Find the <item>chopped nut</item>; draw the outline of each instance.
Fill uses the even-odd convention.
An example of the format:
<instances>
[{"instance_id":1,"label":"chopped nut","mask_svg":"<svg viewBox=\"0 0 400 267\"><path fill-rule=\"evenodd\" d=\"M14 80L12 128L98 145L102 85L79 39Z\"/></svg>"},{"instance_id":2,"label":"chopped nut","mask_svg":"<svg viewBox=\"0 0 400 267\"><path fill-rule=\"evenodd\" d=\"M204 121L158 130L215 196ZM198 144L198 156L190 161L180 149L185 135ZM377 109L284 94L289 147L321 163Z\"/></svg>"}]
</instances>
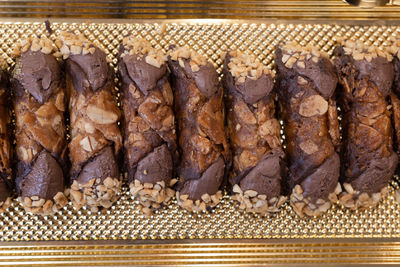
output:
<instances>
[{"instance_id":1,"label":"chopped nut","mask_svg":"<svg viewBox=\"0 0 400 267\"><path fill-rule=\"evenodd\" d=\"M348 183L344 183L343 186L345 189L349 194L353 194L355 192L352 186L350 186L352 185Z\"/></svg>"},{"instance_id":2,"label":"chopped nut","mask_svg":"<svg viewBox=\"0 0 400 267\"><path fill-rule=\"evenodd\" d=\"M301 76L298 76L297 82L299 85L303 85L308 84L308 81Z\"/></svg>"},{"instance_id":3,"label":"chopped nut","mask_svg":"<svg viewBox=\"0 0 400 267\"><path fill-rule=\"evenodd\" d=\"M297 66L304 69L305 67L305 63L302 61L298 61L297 64Z\"/></svg>"},{"instance_id":4,"label":"chopped nut","mask_svg":"<svg viewBox=\"0 0 400 267\"><path fill-rule=\"evenodd\" d=\"M41 200L33 201L32 202L32 207L39 207L44 205L45 201L45 199L39 199Z\"/></svg>"},{"instance_id":5,"label":"chopped nut","mask_svg":"<svg viewBox=\"0 0 400 267\"><path fill-rule=\"evenodd\" d=\"M145 57L145 62L157 68L160 68L161 66L160 62L158 62L156 58L148 55L148 56Z\"/></svg>"},{"instance_id":6,"label":"chopped nut","mask_svg":"<svg viewBox=\"0 0 400 267\"><path fill-rule=\"evenodd\" d=\"M248 190L244 192L244 194L250 197L253 197L257 196L258 193L256 191L252 190Z\"/></svg>"},{"instance_id":7,"label":"chopped nut","mask_svg":"<svg viewBox=\"0 0 400 267\"><path fill-rule=\"evenodd\" d=\"M100 124L109 124L117 122L118 118L118 115L113 112L102 109L93 105L89 105L87 108L87 116L94 122Z\"/></svg>"},{"instance_id":8,"label":"chopped nut","mask_svg":"<svg viewBox=\"0 0 400 267\"><path fill-rule=\"evenodd\" d=\"M322 115L326 113L328 109L328 103L322 96L318 95L312 95L303 100L304 101L300 104L299 113L299 114L305 117L311 117L317 115Z\"/></svg>"}]
</instances>

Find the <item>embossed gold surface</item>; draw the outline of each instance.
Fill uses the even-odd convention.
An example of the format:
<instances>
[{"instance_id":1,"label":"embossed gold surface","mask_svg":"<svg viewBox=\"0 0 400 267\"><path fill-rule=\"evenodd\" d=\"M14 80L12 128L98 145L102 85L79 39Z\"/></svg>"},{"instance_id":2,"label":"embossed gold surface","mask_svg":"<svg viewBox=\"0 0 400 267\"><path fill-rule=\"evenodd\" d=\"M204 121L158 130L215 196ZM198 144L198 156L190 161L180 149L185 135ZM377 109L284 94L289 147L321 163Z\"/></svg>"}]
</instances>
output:
<instances>
[{"instance_id":1,"label":"embossed gold surface","mask_svg":"<svg viewBox=\"0 0 400 267\"><path fill-rule=\"evenodd\" d=\"M208 213L192 214L179 208L174 201L168 206L157 211L152 218L146 218L138 212L135 202L127 193L125 185L120 200L109 211L93 213L85 209L77 211L70 204L54 216L37 216L27 214L15 200L7 213L0 214L0 241L65 240L89 240L122 239L131 240L192 239L207 239L214 242L219 239L246 238L279 238L378 237L400 238L400 206L394 199L394 187L398 187L395 177L392 182L390 193L378 207L363 211L350 211L336 206L320 218L298 218L289 205L285 204L281 212L263 217L242 212L228 196L214 209ZM353 37L371 44L384 45L388 37L400 32L400 26L351 26L319 23L303 24L218 20L174 21L107 23L96 22L92 23L53 23L52 27L55 33L65 30L77 33L81 32L104 48L115 66L118 46L124 36L130 34L139 35L151 41L155 46L166 50L169 44L189 45L206 56L217 65L220 73L222 60L220 54L223 50L239 48L254 53L267 65L272 66L274 48L279 41L295 39L302 44L312 43L330 54L337 37L342 36ZM12 44L25 35L46 33L43 22L14 22L0 22L0 51L11 66L14 60L10 57Z\"/></svg>"}]
</instances>

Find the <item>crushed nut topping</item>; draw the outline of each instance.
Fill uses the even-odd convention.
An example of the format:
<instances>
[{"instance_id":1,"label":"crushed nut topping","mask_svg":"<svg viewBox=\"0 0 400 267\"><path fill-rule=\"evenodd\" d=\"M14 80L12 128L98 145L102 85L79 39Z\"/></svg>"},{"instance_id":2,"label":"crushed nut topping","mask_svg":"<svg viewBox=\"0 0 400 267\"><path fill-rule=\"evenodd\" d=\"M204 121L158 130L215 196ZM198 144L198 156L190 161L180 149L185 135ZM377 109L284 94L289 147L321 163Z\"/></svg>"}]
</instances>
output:
<instances>
[{"instance_id":1,"label":"crushed nut topping","mask_svg":"<svg viewBox=\"0 0 400 267\"><path fill-rule=\"evenodd\" d=\"M152 209L157 209L161 207L161 205L165 204L175 195L175 191L171 188L177 181L177 179L172 179L167 186L164 181L157 182L156 184L146 183L142 184L139 180L135 180L129 185L131 194L133 198L139 200L141 207L141 211L147 216L152 216Z\"/></svg>"},{"instance_id":2,"label":"crushed nut topping","mask_svg":"<svg viewBox=\"0 0 400 267\"><path fill-rule=\"evenodd\" d=\"M144 58L145 62L155 67L159 68L167 61L167 57L161 50L153 48L151 44L146 40L141 38L137 38L133 36L124 37L123 41L124 51L121 55L122 58L126 55L136 56L138 61Z\"/></svg>"},{"instance_id":3,"label":"crushed nut topping","mask_svg":"<svg viewBox=\"0 0 400 267\"><path fill-rule=\"evenodd\" d=\"M53 214L60 210L63 207L68 204L68 200L65 193L61 192L58 192L53 198L53 200L49 199L49 200L44 199L37 196L25 197L19 197L18 200L22 205L27 212L30 212L34 214L47 215Z\"/></svg>"},{"instance_id":4,"label":"crushed nut topping","mask_svg":"<svg viewBox=\"0 0 400 267\"><path fill-rule=\"evenodd\" d=\"M12 203L12 201L11 197L8 197L5 201L1 202L0 203L0 213L1 213L5 212Z\"/></svg>"},{"instance_id":5,"label":"crushed nut topping","mask_svg":"<svg viewBox=\"0 0 400 267\"><path fill-rule=\"evenodd\" d=\"M304 217L305 215L310 216L319 216L326 212L330 208L332 204L338 202L338 197L342 190L340 184L338 183L334 191L328 195L328 200L318 199L315 203L311 202L309 197L305 197L302 187L300 185L296 185L292 192L290 196L290 203L293 209L299 217Z\"/></svg>"},{"instance_id":6,"label":"crushed nut topping","mask_svg":"<svg viewBox=\"0 0 400 267\"><path fill-rule=\"evenodd\" d=\"M63 59L67 59L71 54L74 55L82 54L83 55L90 54L88 53L92 54L95 52L95 48L93 44L82 34L76 35L71 33L65 32L61 32L57 39L56 38L55 44L60 50L60 52L63 57Z\"/></svg>"},{"instance_id":7,"label":"crushed nut topping","mask_svg":"<svg viewBox=\"0 0 400 267\"><path fill-rule=\"evenodd\" d=\"M274 75L269 68L261 63L258 58L255 57L255 55L250 55L242 52L238 50L228 52L231 56L230 61L228 65L229 70L233 77L239 78L238 81L243 83L245 79L241 79L240 77L246 77L250 79L255 80L259 79L262 75L262 74L274 76Z\"/></svg>"},{"instance_id":8,"label":"crushed nut topping","mask_svg":"<svg viewBox=\"0 0 400 267\"><path fill-rule=\"evenodd\" d=\"M341 193L339 199L339 203L345 207L352 210L356 210L360 208L365 208L372 207L376 206L381 199L388 194L390 188L386 187L382 188L380 192L375 193L371 194L371 195L365 192L361 193L361 192L353 189L352 185L348 183L344 183L343 186L345 191Z\"/></svg>"},{"instance_id":9,"label":"crushed nut topping","mask_svg":"<svg viewBox=\"0 0 400 267\"><path fill-rule=\"evenodd\" d=\"M97 212L99 209L99 207L110 208L113 204L118 199L121 188L122 182L116 178L108 177L103 181L98 178L94 178L90 180L85 184L80 184L75 180L71 186L70 194L70 198L75 208L79 210L82 207L86 205L90 207L92 212Z\"/></svg>"},{"instance_id":10,"label":"crushed nut topping","mask_svg":"<svg viewBox=\"0 0 400 267\"><path fill-rule=\"evenodd\" d=\"M310 117L318 115L319 116L324 115L328 110L328 101L325 100L322 96L318 95L311 95L303 100L300 105L299 110L299 114L305 117Z\"/></svg>"},{"instance_id":11,"label":"crushed nut topping","mask_svg":"<svg viewBox=\"0 0 400 267\"><path fill-rule=\"evenodd\" d=\"M16 43L13 50L13 55L18 56L20 56L22 52L23 53L29 50L29 49L34 52L40 51L45 54L52 54L57 57L61 56L58 49L54 43L53 42L53 41L44 36L39 37L41 38L35 37L28 37L21 40Z\"/></svg>"},{"instance_id":12,"label":"crushed nut topping","mask_svg":"<svg viewBox=\"0 0 400 267\"><path fill-rule=\"evenodd\" d=\"M282 52L282 62L286 65L284 67L291 68L295 66L305 69L306 65L305 61L311 60L315 63L319 63L318 62L321 57L329 58L327 54L323 51L321 51L316 47L309 44L306 46L302 46L296 42L292 41L281 46Z\"/></svg>"},{"instance_id":13,"label":"crushed nut topping","mask_svg":"<svg viewBox=\"0 0 400 267\"><path fill-rule=\"evenodd\" d=\"M200 67L206 65L208 61L205 57L199 54L193 50L186 46L182 47L177 47L171 51L170 50L169 55L173 61L178 61L180 66L183 68L185 67L183 59L190 59L189 63L192 71L195 72L199 71Z\"/></svg>"},{"instance_id":14,"label":"crushed nut topping","mask_svg":"<svg viewBox=\"0 0 400 267\"><path fill-rule=\"evenodd\" d=\"M361 60L365 59L370 63L373 58L380 57L386 58L389 62L391 62L393 58L389 50L389 49L380 48L376 46L370 45L365 45L363 42L350 40L343 40L341 39L337 41L343 46L344 51L346 55L350 55L356 60Z\"/></svg>"},{"instance_id":15,"label":"crushed nut topping","mask_svg":"<svg viewBox=\"0 0 400 267\"><path fill-rule=\"evenodd\" d=\"M240 203L239 208L248 211L246 212L251 212L258 213L262 215L269 213L278 212L280 207L286 202L287 198L286 196L282 196L276 197L269 199L267 199L266 195L260 194L253 190L246 190L244 193L238 184L235 184L233 188L233 193L232 198Z\"/></svg>"},{"instance_id":16,"label":"crushed nut topping","mask_svg":"<svg viewBox=\"0 0 400 267\"><path fill-rule=\"evenodd\" d=\"M214 207L221 201L222 197L222 191L218 190L215 195L203 194L200 199L196 200L189 199L189 195L185 194L186 195L180 195L180 193L176 191L176 196L177 202L181 207L189 211L196 211L194 212L205 211L209 207Z\"/></svg>"},{"instance_id":17,"label":"crushed nut topping","mask_svg":"<svg viewBox=\"0 0 400 267\"><path fill-rule=\"evenodd\" d=\"M395 56L400 59L400 39L392 36L390 39L390 46L387 47L388 52L392 55Z\"/></svg>"}]
</instances>

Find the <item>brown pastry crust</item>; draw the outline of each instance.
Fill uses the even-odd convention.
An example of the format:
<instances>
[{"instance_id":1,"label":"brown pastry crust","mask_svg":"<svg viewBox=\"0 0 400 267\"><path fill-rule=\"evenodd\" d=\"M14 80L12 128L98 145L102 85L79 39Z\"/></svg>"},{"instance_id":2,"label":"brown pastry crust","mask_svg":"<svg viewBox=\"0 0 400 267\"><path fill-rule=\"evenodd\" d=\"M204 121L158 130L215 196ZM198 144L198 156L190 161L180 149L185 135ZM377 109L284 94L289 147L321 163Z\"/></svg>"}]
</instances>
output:
<instances>
[{"instance_id":1,"label":"brown pastry crust","mask_svg":"<svg viewBox=\"0 0 400 267\"><path fill-rule=\"evenodd\" d=\"M63 32L55 43L60 49L65 61L67 74L67 89L70 97L69 108L71 128L71 140L69 147L71 165L71 190L70 195L72 202L77 209L87 205L95 212L100 208L109 208L118 199L121 187L121 180L117 158L123 142L118 124L121 115L115 99L114 73L107 61L106 53L91 43L83 35L79 36Z\"/></svg>"},{"instance_id":2,"label":"brown pastry crust","mask_svg":"<svg viewBox=\"0 0 400 267\"><path fill-rule=\"evenodd\" d=\"M275 116L274 94L272 93L273 85L273 74L252 55L245 54L239 51L231 51L226 54L223 72L223 83L225 91L225 99L227 114L228 130L233 156L233 168L229 176L229 181L233 191L233 199L239 201L241 208L247 211L261 213L276 212L286 199L282 194L282 173L284 173L283 156L280 139L280 125Z\"/></svg>"},{"instance_id":3,"label":"brown pastry crust","mask_svg":"<svg viewBox=\"0 0 400 267\"><path fill-rule=\"evenodd\" d=\"M60 65L54 54L57 50L52 41L44 37L39 39L35 37L22 40L16 47L16 63L12 73L11 83L14 94L14 108L16 120L16 127L15 131L17 164L16 183L19 199L26 211L45 215L55 213L69 202L64 194L64 175L66 168L66 129L64 121L65 103L65 85L62 75Z\"/></svg>"},{"instance_id":4,"label":"brown pastry crust","mask_svg":"<svg viewBox=\"0 0 400 267\"><path fill-rule=\"evenodd\" d=\"M203 57L185 47L179 48L173 46L167 61L172 74L172 85L175 97L175 111L178 128L178 141L181 158L181 163L178 169L180 180L178 186L177 199L179 204L187 210L204 210L208 207L212 207L218 204L222 196L222 192L220 188L224 178L225 168L230 166L230 154L224 126L223 90L218 81L218 77L214 66Z\"/></svg>"},{"instance_id":5,"label":"brown pastry crust","mask_svg":"<svg viewBox=\"0 0 400 267\"><path fill-rule=\"evenodd\" d=\"M333 65L326 55L322 54L314 47L310 46L302 47L296 43L288 43L277 48L276 53L277 79L277 87L283 120L285 125L284 129L286 149L289 170L288 175L288 186L291 191L290 202L296 213L300 216L318 216L325 212L331 207L331 203L337 201L337 195L341 190L338 184L340 169L339 155L335 152L335 147L339 142L338 125L335 102L333 96L337 82L337 78Z\"/></svg>"},{"instance_id":6,"label":"brown pastry crust","mask_svg":"<svg viewBox=\"0 0 400 267\"><path fill-rule=\"evenodd\" d=\"M361 43L346 41L336 47L334 52L335 58L335 63L341 85L340 96L341 101L343 134L342 143L342 182L345 190L340 198L340 202L347 208L354 209L375 206L388 190L387 186L397 166L398 158L392 147L392 131L390 117L390 113L386 99L390 95L393 78L393 67L391 63L392 56L384 51L372 46L366 47Z\"/></svg>"},{"instance_id":7,"label":"brown pastry crust","mask_svg":"<svg viewBox=\"0 0 400 267\"><path fill-rule=\"evenodd\" d=\"M146 215L150 215L153 208L157 208L166 203L176 194L172 187L176 179L172 180L174 163L178 160L176 144L175 116L173 112L173 94L168 79L169 75L166 62L167 58L162 52L153 48L150 43L143 39L137 39L132 36L124 38L120 49L118 70L122 81L122 97L124 140L125 162L125 169L128 173L128 180L131 194L140 202L142 210Z\"/></svg>"}]
</instances>

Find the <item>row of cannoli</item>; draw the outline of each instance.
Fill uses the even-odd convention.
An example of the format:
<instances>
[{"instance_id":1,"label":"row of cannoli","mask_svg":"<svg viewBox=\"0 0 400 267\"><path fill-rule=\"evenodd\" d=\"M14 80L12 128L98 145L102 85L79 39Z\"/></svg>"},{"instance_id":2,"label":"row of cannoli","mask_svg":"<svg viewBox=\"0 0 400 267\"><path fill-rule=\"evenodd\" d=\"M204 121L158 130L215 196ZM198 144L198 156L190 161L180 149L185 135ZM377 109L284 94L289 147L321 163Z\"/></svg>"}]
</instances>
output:
<instances>
[{"instance_id":1,"label":"row of cannoli","mask_svg":"<svg viewBox=\"0 0 400 267\"><path fill-rule=\"evenodd\" d=\"M186 47L171 46L168 56L145 40L132 37L123 38L118 57L118 74L122 84L120 92L122 110L118 108L114 73L105 52L81 35L62 33L53 41L45 37L24 39L15 49L16 62L8 77L4 66L0 78L0 132L1 147L0 212L11 204L13 174L19 200L27 211L39 214L51 214L66 206L69 197L76 209L87 206L93 211L111 207L118 198L122 183L121 169L126 173L131 194L139 203L143 213L148 215L175 196L179 205L190 211L202 211L214 207L221 201L225 184L241 209L262 214L278 211L289 195L291 205L298 215L319 216L337 202L350 209L374 206L387 192L387 186L397 166L398 158L393 148L392 119L397 143L400 138L400 101L397 97L400 73L400 62L397 56L399 44L395 43L388 51L350 41L341 41L334 51L334 63L318 48L291 43L277 46L275 61L277 76L254 56L237 51L226 52L221 83L214 65L204 57ZM11 98L15 115L15 154L11 145L11 118L7 103ZM340 109L342 120L342 139L340 135L337 105ZM277 118L282 118L284 141L281 145L281 126ZM67 121L70 127L70 140L67 145Z\"/></svg>"}]
</instances>

